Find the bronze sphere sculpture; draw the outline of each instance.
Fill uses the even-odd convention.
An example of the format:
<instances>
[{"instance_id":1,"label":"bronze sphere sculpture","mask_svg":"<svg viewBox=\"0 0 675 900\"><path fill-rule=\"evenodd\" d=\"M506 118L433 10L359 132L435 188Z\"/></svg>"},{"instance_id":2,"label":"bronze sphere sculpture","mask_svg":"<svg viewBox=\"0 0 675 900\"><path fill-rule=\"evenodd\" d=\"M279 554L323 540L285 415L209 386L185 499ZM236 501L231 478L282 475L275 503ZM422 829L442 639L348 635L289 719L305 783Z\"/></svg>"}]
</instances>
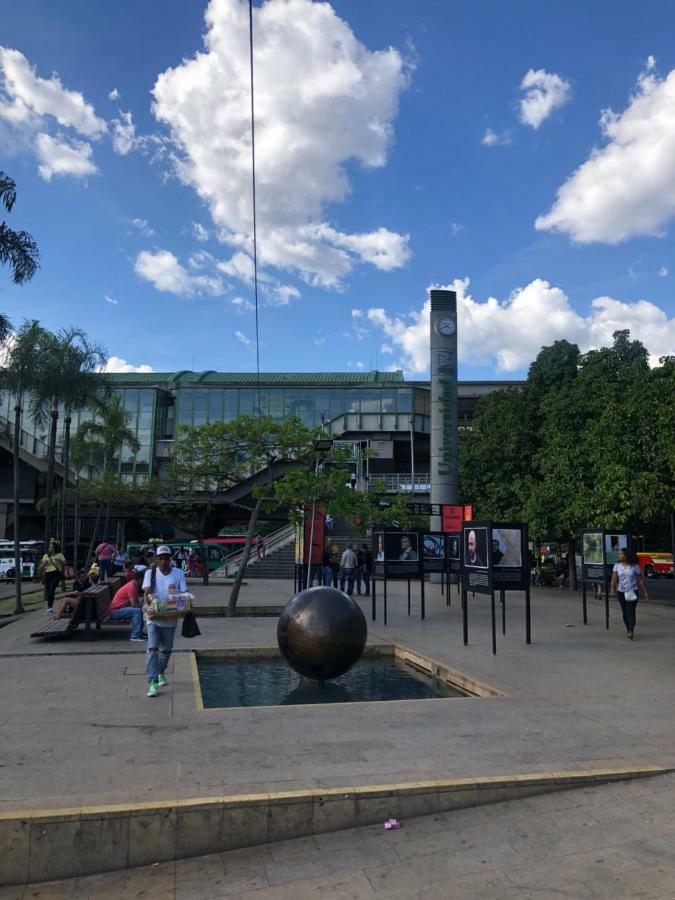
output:
<instances>
[{"instance_id":1,"label":"bronze sphere sculpture","mask_svg":"<svg viewBox=\"0 0 675 900\"><path fill-rule=\"evenodd\" d=\"M279 619L277 630L278 645L283 656L291 667L299 674L312 679L321 680L336 678L348 671L361 658L367 639L367 624L363 612L354 600L337 589L328 587L317 587L303 590L290 600Z\"/></svg>"}]
</instances>

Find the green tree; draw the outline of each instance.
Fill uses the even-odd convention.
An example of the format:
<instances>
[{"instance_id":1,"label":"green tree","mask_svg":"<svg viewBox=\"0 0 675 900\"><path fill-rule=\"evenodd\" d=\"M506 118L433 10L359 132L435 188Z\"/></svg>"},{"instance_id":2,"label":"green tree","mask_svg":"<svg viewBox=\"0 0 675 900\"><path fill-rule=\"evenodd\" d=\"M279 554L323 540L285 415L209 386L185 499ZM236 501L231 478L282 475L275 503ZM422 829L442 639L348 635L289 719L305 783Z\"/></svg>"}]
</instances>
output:
<instances>
[{"instance_id":1,"label":"green tree","mask_svg":"<svg viewBox=\"0 0 675 900\"><path fill-rule=\"evenodd\" d=\"M40 366L52 336L35 320L24 322L15 335L11 335L4 340L4 365L0 373L0 388L13 397L14 407L13 453L13 499L15 576L15 613L23 613L21 594L20 505L20 469L21 435L25 403L31 403L32 393L41 378Z\"/></svg>"},{"instance_id":2,"label":"green tree","mask_svg":"<svg viewBox=\"0 0 675 900\"><path fill-rule=\"evenodd\" d=\"M87 458L90 466L98 471L104 480L117 481L115 470L118 454L126 447L134 453L140 451L140 444L134 432L130 427L131 415L124 407L122 399L119 395L113 395L95 411L94 418L81 424L76 435L78 454L83 458ZM105 516L102 537L107 539L111 504L109 494L104 494L98 503L94 529L85 564L88 565L91 559L95 541L97 537L101 514L105 507Z\"/></svg>"},{"instance_id":3,"label":"green tree","mask_svg":"<svg viewBox=\"0 0 675 900\"><path fill-rule=\"evenodd\" d=\"M3 221L0 225L0 264L9 265L13 283L19 285L31 280L39 267L39 253L36 243L27 231L14 231ZM11 213L16 201L16 183L4 171L0 171L0 202L7 212Z\"/></svg>"},{"instance_id":4,"label":"green tree","mask_svg":"<svg viewBox=\"0 0 675 900\"><path fill-rule=\"evenodd\" d=\"M62 487L63 494L68 475L70 440L70 431L73 410L96 404L104 393L105 381L99 371L106 359L105 353L100 346L91 342L83 330L69 327L51 336L44 353L40 373L33 392L36 424L43 425L49 423L48 458L45 511L45 545L52 536L52 516L58 421L61 407L64 413L63 461L65 471ZM65 505L61 506L61 521L58 528L62 545L65 539Z\"/></svg>"}]
</instances>

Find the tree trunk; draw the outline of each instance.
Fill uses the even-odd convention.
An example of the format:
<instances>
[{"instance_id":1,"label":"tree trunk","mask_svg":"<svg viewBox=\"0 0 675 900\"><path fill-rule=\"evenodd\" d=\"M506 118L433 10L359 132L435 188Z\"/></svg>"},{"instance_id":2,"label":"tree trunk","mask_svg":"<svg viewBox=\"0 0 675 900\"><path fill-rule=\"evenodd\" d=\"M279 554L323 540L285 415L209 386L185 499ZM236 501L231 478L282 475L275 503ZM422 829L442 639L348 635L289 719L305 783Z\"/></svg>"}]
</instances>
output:
<instances>
[{"instance_id":1,"label":"tree trunk","mask_svg":"<svg viewBox=\"0 0 675 900\"><path fill-rule=\"evenodd\" d=\"M62 481L61 504L61 518L59 530L60 541L63 553L65 554L66 546L66 495L68 484L69 455L71 416L67 414L64 420L63 464L64 470L64 476Z\"/></svg>"},{"instance_id":2,"label":"tree trunk","mask_svg":"<svg viewBox=\"0 0 675 900\"><path fill-rule=\"evenodd\" d=\"M79 478L76 477L74 499L74 512L73 535L73 566L75 577L77 577L79 542L80 523L79 522Z\"/></svg>"},{"instance_id":3,"label":"tree trunk","mask_svg":"<svg viewBox=\"0 0 675 900\"><path fill-rule=\"evenodd\" d=\"M229 600L226 616L233 616L237 604L239 592L250 556L253 538L254 533L256 529L257 521L262 502L259 498L252 510L244 548L238 570L234 582Z\"/></svg>"},{"instance_id":4,"label":"tree trunk","mask_svg":"<svg viewBox=\"0 0 675 900\"><path fill-rule=\"evenodd\" d=\"M102 509L102 504L98 504L96 510L96 517L88 550L85 562L85 570L90 567L99 527Z\"/></svg>"},{"instance_id":5,"label":"tree trunk","mask_svg":"<svg viewBox=\"0 0 675 900\"><path fill-rule=\"evenodd\" d=\"M577 590L577 585L575 541L573 538L568 541L568 590L573 591Z\"/></svg>"},{"instance_id":6,"label":"tree trunk","mask_svg":"<svg viewBox=\"0 0 675 900\"><path fill-rule=\"evenodd\" d=\"M103 529L102 538L104 541L108 541L108 533L110 514L110 503L106 503L106 510Z\"/></svg>"},{"instance_id":7,"label":"tree trunk","mask_svg":"<svg viewBox=\"0 0 675 900\"><path fill-rule=\"evenodd\" d=\"M56 435L58 416L58 409L52 409L48 451L48 462L45 513L45 548L48 548L51 536L51 526L54 472L55 462L56 440Z\"/></svg>"},{"instance_id":8,"label":"tree trunk","mask_svg":"<svg viewBox=\"0 0 675 900\"><path fill-rule=\"evenodd\" d=\"M14 526L15 589L15 614L20 614L25 612L22 602L22 586L21 581L22 567L20 540L20 438L22 409L19 401L15 407L15 416L13 450L13 496L14 504L13 508Z\"/></svg>"},{"instance_id":9,"label":"tree trunk","mask_svg":"<svg viewBox=\"0 0 675 900\"><path fill-rule=\"evenodd\" d=\"M198 535L204 556L203 563L203 582L204 586L209 586L208 554L203 542L205 536L206 526L211 510L211 504L208 504L204 515L202 518L200 529Z\"/></svg>"}]
</instances>

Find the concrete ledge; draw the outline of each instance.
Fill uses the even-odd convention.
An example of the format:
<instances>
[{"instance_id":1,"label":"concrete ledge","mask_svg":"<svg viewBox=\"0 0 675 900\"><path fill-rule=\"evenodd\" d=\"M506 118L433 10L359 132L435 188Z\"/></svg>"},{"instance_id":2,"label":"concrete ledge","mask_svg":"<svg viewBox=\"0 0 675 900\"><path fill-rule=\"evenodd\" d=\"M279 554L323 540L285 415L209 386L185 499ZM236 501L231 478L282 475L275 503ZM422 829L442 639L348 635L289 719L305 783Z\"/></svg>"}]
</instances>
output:
<instances>
[{"instance_id":1,"label":"concrete ledge","mask_svg":"<svg viewBox=\"0 0 675 900\"><path fill-rule=\"evenodd\" d=\"M226 795L184 800L51 810L20 810L0 813L0 886L76 877L257 845L359 826L381 823L392 815L403 819L578 787L666 774L667 770L659 766L646 766L431 781L245 795Z\"/></svg>"}]
</instances>

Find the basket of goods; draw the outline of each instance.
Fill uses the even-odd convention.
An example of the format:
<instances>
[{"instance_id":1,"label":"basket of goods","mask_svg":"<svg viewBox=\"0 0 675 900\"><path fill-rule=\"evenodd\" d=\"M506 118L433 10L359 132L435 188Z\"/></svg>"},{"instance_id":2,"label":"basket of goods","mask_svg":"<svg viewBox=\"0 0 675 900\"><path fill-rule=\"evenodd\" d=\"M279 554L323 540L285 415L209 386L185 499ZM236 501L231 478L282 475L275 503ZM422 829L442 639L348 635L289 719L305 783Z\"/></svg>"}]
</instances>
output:
<instances>
[{"instance_id":1,"label":"basket of goods","mask_svg":"<svg viewBox=\"0 0 675 900\"><path fill-rule=\"evenodd\" d=\"M149 604L147 608L147 617L152 620L157 619L166 619L179 618L183 617L192 610L192 601L194 598L190 592L171 593L163 599L151 595L149 598Z\"/></svg>"}]
</instances>

